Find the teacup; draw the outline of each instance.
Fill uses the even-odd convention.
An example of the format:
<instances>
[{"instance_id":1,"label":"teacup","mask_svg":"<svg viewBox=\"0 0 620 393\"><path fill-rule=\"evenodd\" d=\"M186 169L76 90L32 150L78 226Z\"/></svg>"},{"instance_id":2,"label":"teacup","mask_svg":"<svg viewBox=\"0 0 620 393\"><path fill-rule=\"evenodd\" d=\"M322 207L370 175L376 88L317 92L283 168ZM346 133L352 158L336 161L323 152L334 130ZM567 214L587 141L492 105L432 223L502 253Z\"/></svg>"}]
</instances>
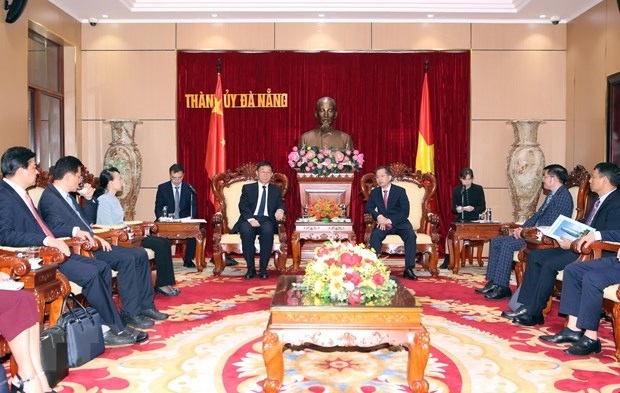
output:
<instances>
[{"instance_id":1,"label":"teacup","mask_svg":"<svg viewBox=\"0 0 620 393\"><path fill-rule=\"evenodd\" d=\"M30 264L31 268L31 270L35 270L40 268L41 266L42 259L40 258L29 258L28 260Z\"/></svg>"}]
</instances>

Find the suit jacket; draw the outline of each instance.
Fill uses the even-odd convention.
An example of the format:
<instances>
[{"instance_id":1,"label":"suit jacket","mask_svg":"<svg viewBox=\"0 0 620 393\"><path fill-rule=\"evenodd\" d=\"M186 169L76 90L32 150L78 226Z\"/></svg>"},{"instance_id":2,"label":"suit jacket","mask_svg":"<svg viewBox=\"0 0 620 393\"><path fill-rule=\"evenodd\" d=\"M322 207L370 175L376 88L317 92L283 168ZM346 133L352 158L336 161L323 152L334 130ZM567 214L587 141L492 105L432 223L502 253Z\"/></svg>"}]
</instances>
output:
<instances>
[{"instance_id":1,"label":"suit jacket","mask_svg":"<svg viewBox=\"0 0 620 393\"><path fill-rule=\"evenodd\" d=\"M31 212L28 206L12 187L4 181L0 181L0 244L11 247L42 246L46 236Z\"/></svg>"},{"instance_id":2,"label":"suit jacket","mask_svg":"<svg viewBox=\"0 0 620 393\"><path fill-rule=\"evenodd\" d=\"M590 226L594 227L598 231L620 230L620 191L616 189L606 197L604 201L600 206Z\"/></svg>"},{"instance_id":3,"label":"suit jacket","mask_svg":"<svg viewBox=\"0 0 620 393\"><path fill-rule=\"evenodd\" d=\"M162 215L163 206L167 206L167 210L168 214L173 214L175 211L175 207L172 181L168 181L159 185L156 193L155 206L155 219L159 219ZM183 182L181 184L179 207L180 207L179 218L191 217L194 218L198 216L198 208L197 197L188 185L187 183Z\"/></svg>"},{"instance_id":4,"label":"suit jacket","mask_svg":"<svg viewBox=\"0 0 620 393\"><path fill-rule=\"evenodd\" d=\"M567 217L571 217L574 209L574 205L572 197L569 190L564 186L559 187L543 211L543 203L536 213L523 223L522 227L547 226L551 226L560 214Z\"/></svg>"},{"instance_id":5,"label":"suit jacket","mask_svg":"<svg viewBox=\"0 0 620 393\"><path fill-rule=\"evenodd\" d=\"M464 213L465 220L478 220L480 214L486 210L486 205L484 191L482 186L473 183L468 191L466 189L467 195L464 195L462 200L462 191L465 187L462 185L456 186L453 191L453 196L452 211L459 219L462 214L457 212L456 207L462 205L467 206L469 205L474 207L473 211Z\"/></svg>"},{"instance_id":6,"label":"suit jacket","mask_svg":"<svg viewBox=\"0 0 620 393\"><path fill-rule=\"evenodd\" d=\"M56 237L72 237L73 227L77 227L92 234L92 231L89 225L92 224L88 217L96 216L96 204L92 201L88 201L83 209L77 202L75 205L79 212L83 220L80 219L75 212L53 184L45 189L42 194L39 203L38 209L43 219ZM85 208L90 209L95 209L95 214L90 213L86 214Z\"/></svg>"},{"instance_id":7,"label":"suit jacket","mask_svg":"<svg viewBox=\"0 0 620 393\"><path fill-rule=\"evenodd\" d=\"M410 212L410 204L404 188L392 184L388 196L387 209L385 206L383 198L382 187L375 187L370 193L368 201L364 212L372 214L376 221L379 215L381 215L391 220L394 227L397 227L404 223L409 222L408 219Z\"/></svg>"},{"instance_id":8,"label":"suit jacket","mask_svg":"<svg viewBox=\"0 0 620 393\"><path fill-rule=\"evenodd\" d=\"M253 215L259 201L259 182L243 185L239 205L240 215L239 219L234 225L230 233L237 233L241 222L249 220L251 218L260 218ZM267 188L268 196L266 204L267 205L268 217L273 223L275 228L277 225L277 221L275 218L275 214L278 209L286 210L283 203L281 188L275 185L270 183Z\"/></svg>"}]
</instances>

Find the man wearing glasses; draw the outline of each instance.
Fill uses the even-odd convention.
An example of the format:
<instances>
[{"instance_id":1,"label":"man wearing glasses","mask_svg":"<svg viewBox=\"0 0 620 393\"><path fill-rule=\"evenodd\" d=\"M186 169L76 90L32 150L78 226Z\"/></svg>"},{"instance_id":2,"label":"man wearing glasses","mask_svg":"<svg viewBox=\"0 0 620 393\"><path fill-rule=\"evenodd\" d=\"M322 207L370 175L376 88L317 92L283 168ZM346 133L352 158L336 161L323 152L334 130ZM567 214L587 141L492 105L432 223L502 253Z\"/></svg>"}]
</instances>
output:
<instances>
[{"instance_id":1,"label":"man wearing glasses","mask_svg":"<svg viewBox=\"0 0 620 393\"><path fill-rule=\"evenodd\" d=\"M158 220L162 218L166 213L168 217L176 219L191 217L196 219L198 212L197 196L195 190L190 184L183 182L184 174L184 167L176 163L169 168L170 180L159 185L157 190L155 202L155 215ZM185 249L185 253L183 257L183 267L192 268L196 266L192 260L194 258L196 247L196 240L188 237Z\"/></svg>"}]
</instances>

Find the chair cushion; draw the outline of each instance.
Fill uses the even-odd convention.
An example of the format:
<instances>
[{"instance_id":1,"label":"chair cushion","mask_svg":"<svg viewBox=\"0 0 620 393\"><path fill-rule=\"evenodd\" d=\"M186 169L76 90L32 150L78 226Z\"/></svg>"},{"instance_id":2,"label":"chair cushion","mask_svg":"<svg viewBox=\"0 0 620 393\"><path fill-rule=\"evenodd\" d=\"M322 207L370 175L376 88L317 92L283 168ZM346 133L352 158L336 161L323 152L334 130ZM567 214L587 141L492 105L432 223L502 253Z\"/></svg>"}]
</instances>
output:
<instances>
[{"instance_id":1,"label":"chair cushion","mask_svg":"<svg viewBox=\"0 0 620 393\"><path fill-rule=\"evenodd\" d=\"M33 201L34 205L38 206L39 201L44 190L44 188L39 187L35 187L28 190L28 193Z\"/></svg>"},{"instance_id":2,"label":"chair cushion","mask_svg":"<svg viewBox=\"0 0 620 393\"><path fill-rule=\"evenodd\" d=\"M239 206L239 201L241 196L242 188L245 184L251 183L254 181L242 181L233 183L228 187L224 187L223 192L224 198L226 202L226 217L229 229L237 222L240 216Z\"/></svg>"},{"instance_id":3,"label":"chair cushion","mask_svg":"<svg viewBox=\"0 0 620 393\"><path fill-rule=\"evenodd\" d=\"M422 205L425 193L425 189L419 186L414 183L405 181L394 181L394 185L395 184L405 189L409 200L410 205L410 209L409 220L413 227L416 232L420 229L420 225L422 217ZM418 242L420 242L420 238L418 236Z\"/></svg>"},{"instance_id":4,"label":"chair cushion","mask_svg":"<svg viewBox=\"0 0 620 393\"><path fill-rule=\"evenodd\" d=\"M577 202L578 200L579 186L568 187L569 192L570 192L574 207L571 217L571 218L575 219L577 212L577 206L578 206Z\"/></svg>"},{"instance_id":5,"label":"chair cushion","mask_svg":"<svg viewBox=\"0 0 620 393\"><path fill-rule=\"evenodd\" d=\"M387 237L383 240L382 244L405 244L402 240L399 235L392 234L392 235L385 236ZM415 234L417 235L416 244L432 244L431 237L430 235L419 233Z\"/></svg>"}]
</instances>

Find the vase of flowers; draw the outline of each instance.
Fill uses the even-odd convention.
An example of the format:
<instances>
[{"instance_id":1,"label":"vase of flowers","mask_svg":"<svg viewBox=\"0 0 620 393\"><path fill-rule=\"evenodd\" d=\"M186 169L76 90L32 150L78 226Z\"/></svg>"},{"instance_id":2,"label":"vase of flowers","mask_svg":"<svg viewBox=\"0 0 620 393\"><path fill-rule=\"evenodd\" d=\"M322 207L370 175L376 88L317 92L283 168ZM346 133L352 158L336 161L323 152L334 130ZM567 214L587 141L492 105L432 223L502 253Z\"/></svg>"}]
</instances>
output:
<instances>
[{"instance_id":1,"label":"vase of flowers","mask_svg":"<svg viewBox=\"0 0 620 393\"><path fill-rule=\"evenodd\" d=\"M314 218L319 221L328 222L345 214L344 213L341 206L334 201L328 199L320 198L308 207L308 216Z\"/></svg>"},{"instance_id":2,"label":"vase of flowers","mask_svg":"<svg viewBox=\"0 0 620 393\"><path fill-rule=\"evenodd\" d=\"M372 250L368 249L363 245L347 242L328 241L321 246L316 248L314 259L308 263L301 283L295 284L293 289L301 290L304 295L305 302L318 305L339 303L352 305L367 304L389 304L396 290L396 282L390 278L389 270Z\"/></svg>"},{"instance_id":3,"label":"vase of flowers","mask_svg":"<svg viewBox=\"0 0 620 393\"><path fill-rule=\"evenodd\" d=\"M307 173L319 176L327 176L335 174L353 172L359 170L362 166L364 162L364 155L357 150L343 149L332 150L326 149L320 149L316 146L310 146L299 148L294 146L288 157L288 162L291 168L302 173Z\"/></svg>"}]
</instances>

